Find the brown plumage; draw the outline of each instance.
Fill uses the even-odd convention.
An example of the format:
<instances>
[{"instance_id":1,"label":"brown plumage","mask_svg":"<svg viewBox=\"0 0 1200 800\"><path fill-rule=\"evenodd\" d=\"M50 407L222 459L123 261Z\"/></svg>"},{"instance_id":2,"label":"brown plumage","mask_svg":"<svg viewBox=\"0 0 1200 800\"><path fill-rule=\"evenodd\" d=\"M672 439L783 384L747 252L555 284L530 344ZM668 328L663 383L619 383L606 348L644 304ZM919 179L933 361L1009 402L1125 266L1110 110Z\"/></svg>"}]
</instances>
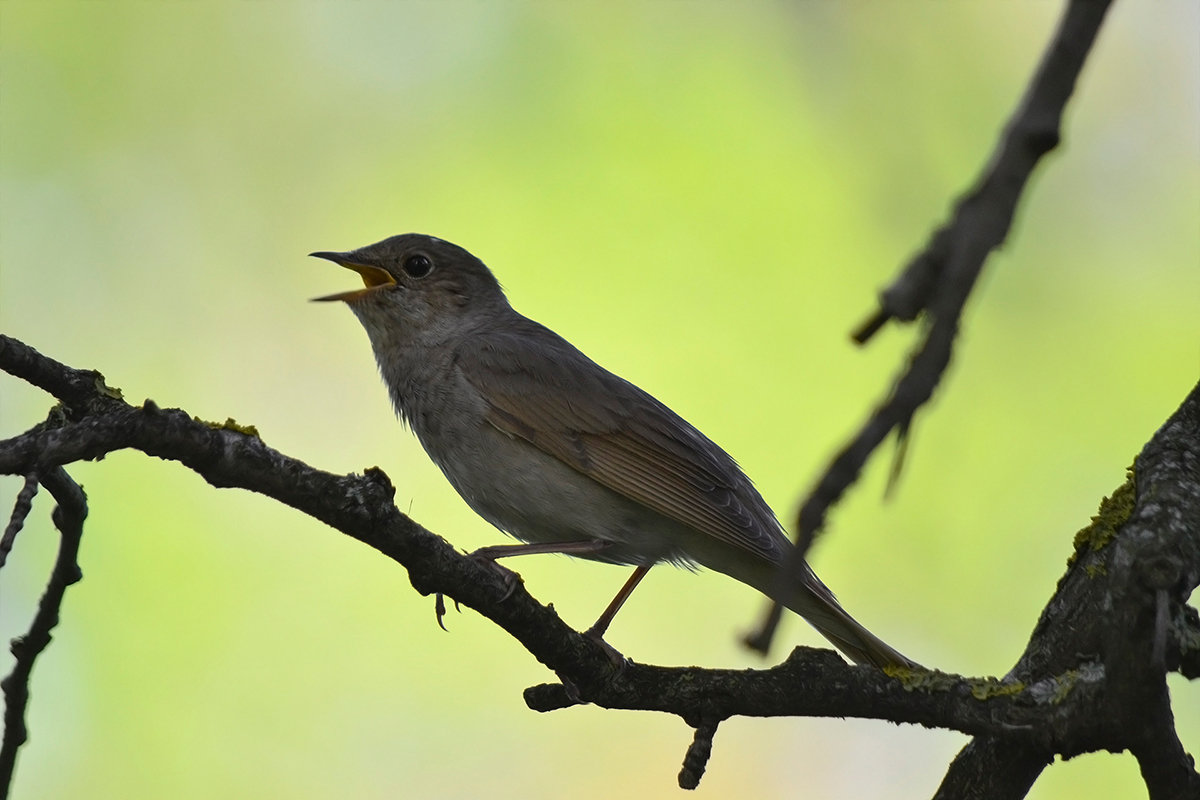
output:
<instances>
[{"instance_id":1,"label":"brown plumage","mask_svg":"<svg viewBox=\"0 0 1200 800\"><path fill-rule=\"evenodd\" d=\"M792 546L769 507L731 457L686 421L643 390L594 363L560 336L512 309L491 272L466 250L432 237L408 233L347 253L315 253L361 273L365 288L319 299L345 300L366 328L396 409L468 504L488 521L521 540L596 560L647 567L661 561L712 568L769 594L781 562ZM804 577L782 600L853 660L880 666L913 664L850 617L807 566ZM581 553L590 543L604 544Z\"/></svg>"}]
</instances>

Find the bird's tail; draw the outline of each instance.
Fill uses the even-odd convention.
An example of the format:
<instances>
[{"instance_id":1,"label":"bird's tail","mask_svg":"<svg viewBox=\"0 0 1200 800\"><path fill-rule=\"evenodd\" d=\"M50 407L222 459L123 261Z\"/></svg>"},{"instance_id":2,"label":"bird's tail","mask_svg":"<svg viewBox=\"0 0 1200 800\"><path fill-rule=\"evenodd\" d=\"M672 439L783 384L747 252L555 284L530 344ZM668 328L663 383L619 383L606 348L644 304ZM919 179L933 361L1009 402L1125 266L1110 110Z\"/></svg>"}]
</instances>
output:
<instances>
[{"instance_id":1,"label":"bird's tail","mask_svg":"<svg viewBox=\"0 0 1200 800\"><path fill-rule=\"evenodd\" d=\"M822 635L853 661L860 664L872 664L878 667L898 666L912 668L918 665L889 645L858 622L842 608L831 591L820 580L805 564L805 580L799 588L791 593L784 605L804 618Z\"/></svg>"},{"instance_id":2,"label":"bird's tail","mask_svg":"<svg viewBox=\"0 0 1200 800\"><path fill-rule=\"evenodd\" d=\"M915 667L920 666L903 655L861 625L842 608L834 595L805 563L802 579L794 584L780 599L782 604L805 619L823 636L854 662L860 664L870 664L880 667ZM751 580L742 579L768 596L774 596L775 583L778 579L778 566L771 564L768 570L755 569Z\"/></svg>"}]
</instances>

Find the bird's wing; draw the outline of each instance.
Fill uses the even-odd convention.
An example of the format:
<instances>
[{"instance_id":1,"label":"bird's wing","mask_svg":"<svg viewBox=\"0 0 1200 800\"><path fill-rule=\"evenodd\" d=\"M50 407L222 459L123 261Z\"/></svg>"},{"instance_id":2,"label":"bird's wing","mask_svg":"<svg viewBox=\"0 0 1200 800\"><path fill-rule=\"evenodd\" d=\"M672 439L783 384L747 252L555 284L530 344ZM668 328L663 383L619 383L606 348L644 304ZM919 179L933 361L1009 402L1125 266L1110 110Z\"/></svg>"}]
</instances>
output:
<instances>
[{"instance_id":1,"label":"bird's wing","mask_svg":"<svg viewBox=\"0 0 1200 800\"><path fill-rule=\"evenodd\" d=\"M779 560L788 542L772 512L732 458L674 412L641 389L596 365L570 344L542 326L522 317L516 330L476 335L456 353L463 374L488 402L487 420L501 431L524 440L620 494L684 525L775 562Z\"/></svg>"}]
</instances>

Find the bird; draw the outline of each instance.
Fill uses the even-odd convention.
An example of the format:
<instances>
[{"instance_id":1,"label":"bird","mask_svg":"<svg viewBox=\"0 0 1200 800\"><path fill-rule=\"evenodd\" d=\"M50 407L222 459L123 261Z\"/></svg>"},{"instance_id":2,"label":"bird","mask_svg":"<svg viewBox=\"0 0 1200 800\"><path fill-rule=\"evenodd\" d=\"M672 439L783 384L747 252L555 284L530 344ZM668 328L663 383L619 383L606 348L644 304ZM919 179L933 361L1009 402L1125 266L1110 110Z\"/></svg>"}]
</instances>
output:
<instances>
[{"instance_id":1,"label":"bird","mask_svg":"<svg viewBox=\"0 0 1200 800\"><path fill-rule=\"evenodd\" d=\"M364 286L313 299L346 303L364 327L395 410L464 501L481 517L521 543L485 547L474 554L490 560L516 555L551 552L636 568L588 634L600 640L625 600L652 567L660 563L707 568L726 575L778 600L806 620L853 662L881 667L911 667L916 665L852 618L808 565L779 595L779 567L794 547L772 510L731 456L683 418L641 388L598 365L557 333L515 311L490 268L464 248L433 236L408 232L351 251L311 253L358 273Z\"/></svg>"}]
</instances>

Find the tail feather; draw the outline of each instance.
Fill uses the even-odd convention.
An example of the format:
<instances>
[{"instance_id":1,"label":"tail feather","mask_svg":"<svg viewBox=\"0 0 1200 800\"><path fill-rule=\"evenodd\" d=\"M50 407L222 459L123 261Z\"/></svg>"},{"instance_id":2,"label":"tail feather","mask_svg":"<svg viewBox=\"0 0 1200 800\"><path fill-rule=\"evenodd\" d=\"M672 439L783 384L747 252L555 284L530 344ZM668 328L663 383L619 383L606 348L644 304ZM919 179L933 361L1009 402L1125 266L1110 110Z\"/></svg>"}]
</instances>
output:
<instances>
[{"instance_id":1,"label":"tail feather","mask_svg":"<svg viewBox=\"0 0 1200 800\"><path fill-rule=\"evenodd\" d=\"M805 562L802 576L779 599L783 605L802 617L846 656L857 664L869 664L879 667L899 667L912 668L920 666L868 630L843 609L834 595ZM701 553L695 547L688 554L702 565L723 573L756 589L768 597L774 597L778 588L780 563L786 560L786 552L755 554L743 549L714 547Z\"/></svg>"},{"instance_id":2,"label":"tail feather","mask_svg":"<svg viewBox=\"0 0 1200 800\"><path fill-rule=\"evenodd\" d=\"M842 608L833 594L806 564L803 580L782 600L784 605L801 616L843 653L856 663L879 666L917 667L917 664L900 653L859 623Z\"/></svg>"},{"instance_id":3,"label":"tail feather","mask_svg":"<svg viewBox=\"0 0 1200 800\"><path fill-rule=\"evenodd\" d=\"M841 607L834 595L805 563L803 577L780 600L783 605L802 617L847 657L859 664L871 664L878 667L919 667L917 663L906 657L863 626ZM769 597L774 597L779 565L762 559L752 563L734 564L730 559L720 565L725 573L752 586Z\"/></svg>"}]
</instances>

